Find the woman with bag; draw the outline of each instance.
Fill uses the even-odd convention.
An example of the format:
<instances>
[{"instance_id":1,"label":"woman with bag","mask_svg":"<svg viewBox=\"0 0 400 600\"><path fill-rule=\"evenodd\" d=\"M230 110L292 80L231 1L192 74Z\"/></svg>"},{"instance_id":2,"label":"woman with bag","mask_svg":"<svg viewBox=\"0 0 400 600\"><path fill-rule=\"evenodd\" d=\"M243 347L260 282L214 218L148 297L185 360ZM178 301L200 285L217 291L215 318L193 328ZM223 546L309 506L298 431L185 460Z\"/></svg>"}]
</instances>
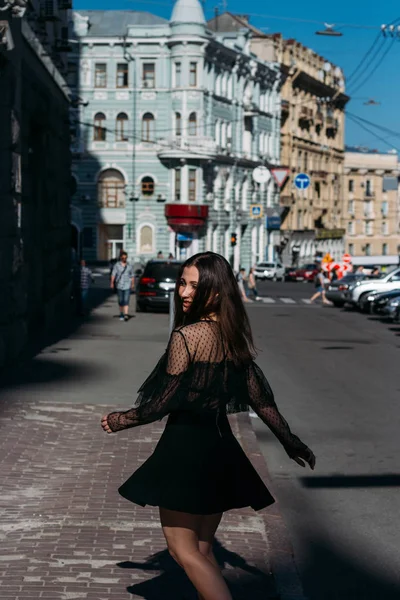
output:
<instances>
[{"instance_id":1,"label":"woman with bag","mask_svg":"<svg viewBox=\"0 0 400 600\"><path fill-rule=\"evenodd\" d=\"M255 300L259 300L260 299L258 293L256 285L256 281L254 271L254 267L251 267L249 271L247 282L248 281L247 285L248 289L248 290L252 292Z\"/></svg>"},{"instance_id":2,"label":"woman with bag","mask_svg":"<svg viewBox=\"0 0 400 600\"><path fill-rule=\"evenodd\" d=\"M181 267L175 290L175 323L167 348L155 369L140 388L135 407L127 411L110 413L102 418L101 425L107 433L147 424L169 415L165 429L153 453L118 490L123 497L142 506L149 505L159 507L160 520L170 553L184 570L196 589L200 600L233 600L212 551L214 537L224 511L249 506L259 511L275 501L232 433L227 414L253 409L280 441L290 458L304 467L306 462L313 470L316 460L312 452L291 430L277 408L271 388L263 373L253 360L255 353L251 329L231 267L222 256L208 252L191 257Z\"/></svg>"}]
</instances>

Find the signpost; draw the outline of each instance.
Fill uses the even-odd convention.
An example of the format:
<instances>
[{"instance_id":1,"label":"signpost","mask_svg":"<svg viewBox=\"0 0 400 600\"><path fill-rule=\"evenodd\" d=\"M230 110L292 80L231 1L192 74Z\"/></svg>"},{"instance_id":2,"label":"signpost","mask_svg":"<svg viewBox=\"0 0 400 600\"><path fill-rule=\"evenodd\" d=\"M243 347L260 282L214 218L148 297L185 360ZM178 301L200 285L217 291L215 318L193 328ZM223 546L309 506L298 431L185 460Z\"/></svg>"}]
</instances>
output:
<instances>
[{"instance_id":1,"label":"signpost","mask_svg":"<svg viewBox=\"0 0 400 600\"><path fill-rule=\"evenodd\" d=\"M261 218L263 215L263 209L262 205L251 205L250 208L250 217L253 219L257 218Z\"/></svg>"},{"instance_id":2,"label":"signpost","mask_svg":"<svg viewBox=\"0 0 400 600\"><path fill-rule=\"evenodd\" d=\"M294 183L296 187L297 188L301 190L305 190L310 186L311 180L309 176L305 173L301 173L295 176Z\"/></svg>"},{"instance_id":3,"label":"signpost","mask_svg":"<svg viewBox=\"0 0 400 600\"><path fill-rule=\"evenodd\" d=\"M252 175L255 182L260 184L264 183L268 183L271 178L271 173L268 168L267 168L263 166L258 166L253 170Z\"/></svg>"},{"instance_id":4,"label":"signpost","mask_svg":"<svg viewBox=\"0 0 400 600\"><path fill-rule=\"evenodd\" d=\"M287 179L290 171L289 168L273 168L272 170L271 168L271 173L275 181L279 188L281 188Z\"/></svg>"}]
</instances>

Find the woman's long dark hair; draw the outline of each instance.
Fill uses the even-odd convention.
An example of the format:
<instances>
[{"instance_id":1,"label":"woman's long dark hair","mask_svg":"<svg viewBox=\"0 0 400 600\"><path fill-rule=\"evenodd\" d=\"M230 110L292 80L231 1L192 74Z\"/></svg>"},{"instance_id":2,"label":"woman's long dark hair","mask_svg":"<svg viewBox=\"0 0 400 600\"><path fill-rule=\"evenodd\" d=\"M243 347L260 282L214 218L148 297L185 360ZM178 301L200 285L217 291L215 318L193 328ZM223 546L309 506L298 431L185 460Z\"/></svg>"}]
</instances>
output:
<instances>
[{"instance_id":1,"label":"woman's long dark hair","mask_svg":"<svg viewBox=\"0 0 400 600\"><path fill-rule=\"evenodd\" d=\"M218 254L211 252L198 253L187 260L180 269L175 290L175 313L174 328L193 323L216 314L221 329L221 333L227 348L228 352L234 363L238 365L249 362L256 354L249 320L240 295L237 282L235 278L231 267L225 258ZM193 301L188 312L183 311L182 301L179 295L180 283L184 268L195 266L199 272L199 279Z\"/></svg>"}]
</instances>

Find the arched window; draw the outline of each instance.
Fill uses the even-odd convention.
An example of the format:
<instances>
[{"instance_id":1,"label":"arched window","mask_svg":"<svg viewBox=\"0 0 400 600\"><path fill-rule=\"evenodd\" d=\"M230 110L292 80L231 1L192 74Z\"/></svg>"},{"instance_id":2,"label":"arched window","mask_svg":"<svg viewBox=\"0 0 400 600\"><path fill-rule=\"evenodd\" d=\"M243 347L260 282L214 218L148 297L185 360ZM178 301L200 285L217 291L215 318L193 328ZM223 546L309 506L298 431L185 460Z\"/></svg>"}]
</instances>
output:
<instances>
[{"instance_id":1,"label":"arched window","mask_svg":"<svg viewBox=\"0 0 400 600\"><path fill-rule=\"evenodd\" d=\"M123 175L115 169L107 169L100 174L98 181L98 202L101 207L110 208L119 208L125 206L125 181Z\"/></svg>"},{"instance_id":2,"label":"arched window","mask_svg":"<svg viewBox=\"0 0 400 600\"><path fill-rule=\"evenodd\" d=\"M139 239L139 252L146 254L153 253L153 248L154 244L153 237L153 229L148 225L144 225L140 228Z\"/></svg>"},{"instance_id":3,"label":"arched window","mask_svg":"<svg viewBox=\"0 0 400 600\"><path fill-rule=\"evenodd\" d=\"M197 116L195 112L194 112L189 115L189 128L188 132L190 136L196 136L197 134Z\"/></svg>"},{"instance_id":4,"label":"arched window","mask_svg":"<svg viewBox=\"0 0 400 600\"><path fill-rule=\"evenodd\" d=\"M141 191L142 195L147 196L152 196L154 193L155 186L153 178L149 176L146 176L142 178L141 183Z\"/></svg>"},{"instance_id":5,"label":"arched window","mask_svg":"<svg viewBox=\"0 0 400 600\"><path fill-rule=\"evenodd\" d=\"M124 113L120 113L117 115L116 122L116 141L125 142L123 141L128 141L128 116Z\"/></svg>"},{"instance_id":6,"label":"arched window","mask_svg":"<svg viewBox=\"0 0 400 600\"><path fill-rule=\"evenodd\" d=\"M175 115L175 133L177 137L180 137L182 134L182 123L181 114L178 112L176 112Z\"/></svg>"},{"instance_id":7,"label":"arched window","mask_svg":"<svg viewBox=\"0 0 400 600\"><path fill-rule=\"evenodd\" d=\"M142 118L142 141L153 141L154 139L155 120L153 114L149 113L145 113Z\"/></svg>"},{"instance_id":8,"label":"arched window","mask_svg":"<svg viewBox=\"0 0 400 600\"><path fill-rule=\"evenodd\" d=\"M106 134L105 123L106 117L104 113L99 112L95 115L94 120L93 141L106 141Z\"/></svg>"}]
</instances>

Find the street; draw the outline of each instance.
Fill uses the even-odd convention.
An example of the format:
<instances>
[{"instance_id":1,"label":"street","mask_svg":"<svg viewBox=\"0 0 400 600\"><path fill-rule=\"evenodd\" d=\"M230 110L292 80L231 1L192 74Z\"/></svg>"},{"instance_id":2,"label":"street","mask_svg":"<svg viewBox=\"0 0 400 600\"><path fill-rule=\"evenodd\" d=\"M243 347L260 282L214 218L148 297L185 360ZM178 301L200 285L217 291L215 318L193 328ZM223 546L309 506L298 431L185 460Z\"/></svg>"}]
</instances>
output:
<instances>
[{"instance_id":1,"label":"street","mask_svg":"<svg viewBox=\"0 0 400 600\"><path fill-rule=\"evenodd\" d=\"M276 546L276 538L288 534L294 549L294 558L308 600L388 600L399 598L400 532L396 526L399 478L397 466L399 384L396 363L400 330L354 312L303 303L313 291L311 284L261 283L259 292L275 301L247 305L259 354L258 360L275 392L278 405L293 430L313 449L318 459L315 473L292 464L279 444L259 419L250 419L267 464L276 505L265 511L232 511L225 516L218 534L217 556L237 600L277 599L276 583L280 576L291 590L278 596L283 600L305 600L300 591L292 589L297 575L290 572L291 550L281 538L283 549ZM163 430L163 422L108 437L100 431L99 416L118 407L130 406L137 389L165 348L168 334L168 314L139 313L127 323L119 322L114 297L109 295L107 278L98 276L92 294L94 309L89 318L43 345L42 351L8 377L3 385L0 408L2 478L0 502L1 526L0 581L4 600L24 600L28 598L122 600L127 597L160 600L194 599L189 585L168 557L155 509L136 507L117 497L116 487L148 456ZM264 477L257 448L253 450L244 415L232 421L235 433ZM276 570L277 556L286 561L279 575ZM285 304L281 298L293 298L293 303ZM279 528L282 514L285 529Z\"/></svg>"},{"instance_id":2,"label":"street","mask_svg":"<svg viewBox=\"0 0 400 600\"><path fill-rule=\"evenodd\" d=\"M398 466L399 378L398 359L400 328L381 323L376 317L367 317L358 313L326 307L319 310L297 304L289 306L270 304L265 310L249 308L257 345L261 351L258 360L268 377L276 395L278 405L294 431L311 446L318 458L315 472L299 471L299 467L287 460L281 448L257 418L253 423L273 480L275 493L292 537L297 564L301 574L306 594L311 600L373 600L400 597L400 532L397 526L399 475ZM275 298L289 296L295 298L304 297L304 288L313 290L305 284L280 284L267 283L259 285L261 292Z\"/></svg>"}]
</instances>

